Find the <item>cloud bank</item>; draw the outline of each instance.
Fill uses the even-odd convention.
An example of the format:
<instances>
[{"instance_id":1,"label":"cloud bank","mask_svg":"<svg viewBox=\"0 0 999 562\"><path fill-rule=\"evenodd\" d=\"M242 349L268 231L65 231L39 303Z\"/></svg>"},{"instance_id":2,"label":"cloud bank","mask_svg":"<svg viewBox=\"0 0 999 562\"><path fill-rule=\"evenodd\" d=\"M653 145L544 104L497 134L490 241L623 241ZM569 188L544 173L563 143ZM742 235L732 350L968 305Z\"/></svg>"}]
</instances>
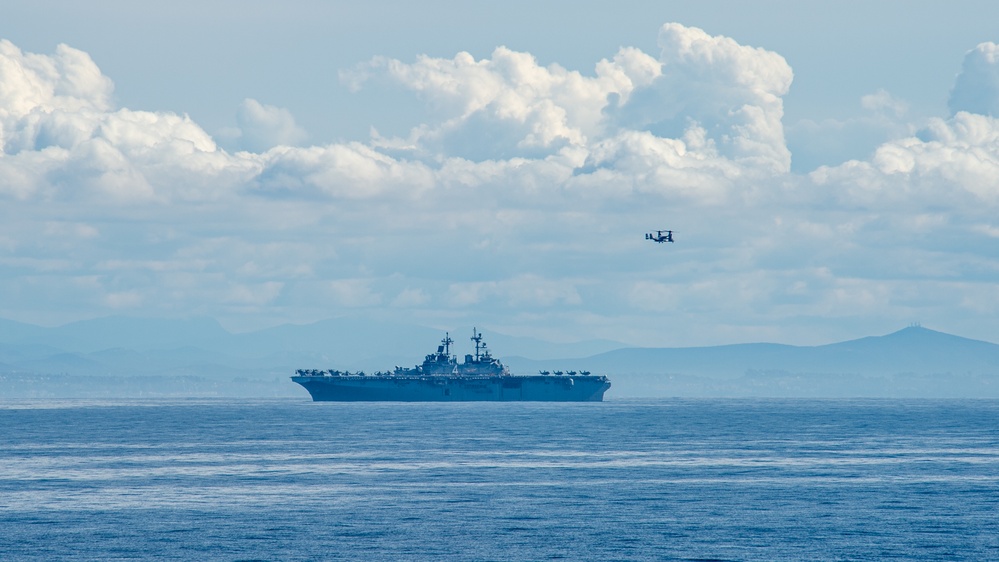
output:
<instances>
[{"instance_id":1,"label":"cloud bank","mask_svg":"<svg viewBox=\"0 0 999 562\"><path fill-rule=\"evenodd\" d=\"M879 146L871 157L794 174L781 118L794 73L781 55L673 22L662 26L655 56L626 46L583 72L540 62L533 55L499 46L484 60L461 52L450 58L417 57L412 63L378 56L340 74L346 86L361 91L372 87L420 97L434 119L414 125L407 135L305 147L307 135L287 110L248 99L237 109L237 126L215 139L185 115L115 107L112 83L85 53L62 44L52 55L28 54L0 40L0 192L4 220L0 230L0 291L17 297L4 303L0 316L39 322L56 322L117 312L151 315L211 315L236 328L362 313L448 326L460 321L559 339L607 337L644 344L669 345L773 339L792 342L805 326L821 341L832 318L842 331L864 325L869 332L916 320L945 329L948 322L987 323L998 301L996 258L999 130L995 112L995 44L982 44L968 54L951 96L952 116L918 124ZM877 113L904 118L905 100L877 91L857 102ZM645 230L675 228L678 244L659 247L642 241Z\"/></svg>"}]
</instances>

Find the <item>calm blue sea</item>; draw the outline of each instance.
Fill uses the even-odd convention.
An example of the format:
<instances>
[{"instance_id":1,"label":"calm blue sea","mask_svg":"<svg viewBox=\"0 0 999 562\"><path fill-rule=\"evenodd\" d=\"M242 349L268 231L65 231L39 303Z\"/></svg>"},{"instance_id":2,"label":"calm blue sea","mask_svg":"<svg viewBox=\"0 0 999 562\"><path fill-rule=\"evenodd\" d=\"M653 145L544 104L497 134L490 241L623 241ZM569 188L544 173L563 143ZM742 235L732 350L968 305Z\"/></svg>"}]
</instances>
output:
<instances>
[{"instance_id":1,"label":"calm blue sea","mask_svg":"<svg viewBox=\"0 0 999 562\"><path fill-rule=\"evenodd\" d=\"M503 403L430 404L324 403L285 400L57 401L0 402L0 560L785 560L999 560L999 401L788 400L620 400L581 404Z\"/></svg>"}]
</instances>

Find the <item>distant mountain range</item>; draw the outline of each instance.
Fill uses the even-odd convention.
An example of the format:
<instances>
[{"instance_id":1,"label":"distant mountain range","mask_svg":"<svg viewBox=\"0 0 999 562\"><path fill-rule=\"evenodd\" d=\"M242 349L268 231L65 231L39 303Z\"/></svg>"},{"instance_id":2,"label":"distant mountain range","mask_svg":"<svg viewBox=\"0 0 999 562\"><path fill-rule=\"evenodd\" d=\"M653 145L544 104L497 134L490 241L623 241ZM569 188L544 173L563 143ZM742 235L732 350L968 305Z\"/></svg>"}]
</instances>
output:
<instances>
[{"instance_id":1,"label":"distant mountain range","mask_svg":"<svg viewBox=\"0 0 999 562\"><path fill-rule=\"evenodd\" d=\"M124 317L107 317L48 328L0 319L0 369L44 373L70 373L80 375L151 375L192 374L205 376L228 375L231 371L247 376L275 373L288 374L296 368L329 368L353 370L384 370L397 364L411 366L435 349L444 334L441 330L417 325L377 322L354 318L337 318L304 325L286 325L245 333L230 333L213 319L201 318L186 320L145 319ZM608 341L591 341L567 344L559 344L479 330L493 349L537 359L581 356L620 348L624 344ZM470 326L449 334L459 343L454 347L461 353L471 351L470 337L474 328Z\"/></svg>"},{"instance_id":2,"label":"distant mountain range","mask_svg":"<svg viewBox=\"0 0 999 562\"><path fill-rule=\"evenodd\" d=\"M762 343L683 348L623 348L605 352L571 362L575 366L597 372L622 372L634 374L689 374L727 378L742 376L748 372L843 373L876 376L900 374L981 373L999 374L999 345L960 337L920 327L909 327L890 334L818 346L797 346ZM508 361L523 370L551 369L560 365L559 361L535 361L515 359Z\"/></svg>"},{"instance_id":3,"label":"distant mountain range","mask_svg":"<svg viewBox=\"0 0 999 562\"><path fill-rule=\"evenodd\" d=\"M373 371L419 363L424 355L435 350L442 331L424 326L375 322L353 318L338 318L305 325L287 325L246 333L231 333L212 319L167 320L108 317L49 328L0 319L0 398L63 396L308 396L287 378L297 368L323 368ZM764 343L684 348L635 348L607 340L560 344L484 331L489 347L516 373L524 374L547 370L586 370L611 376L613 386L607 397L678 396L942 396L999 397L999 345L910 326L891 334L817 346L798 346ZM451 333L458 355L470 352L471 326Z\"/></svg>"}]
</instances>

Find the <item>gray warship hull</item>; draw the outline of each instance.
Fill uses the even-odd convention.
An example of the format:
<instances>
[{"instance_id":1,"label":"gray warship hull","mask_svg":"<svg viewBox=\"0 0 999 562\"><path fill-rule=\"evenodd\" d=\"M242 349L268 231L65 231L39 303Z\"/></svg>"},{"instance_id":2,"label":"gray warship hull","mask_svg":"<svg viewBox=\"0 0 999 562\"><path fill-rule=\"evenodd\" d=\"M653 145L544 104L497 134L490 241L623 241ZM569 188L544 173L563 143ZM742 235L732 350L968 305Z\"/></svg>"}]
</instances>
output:
<instances>
[{"instance_id":1,"label":"gray warship hull","mask_svg":"<svg viewBox=\"0 0 999 562\"><path fill-rule=\"evenodd\" d=\"M507 401L544 401L573 402L602 401L604 393L611 387L607 376L592 375L587 371L549 372L544 370L538 375L512 375L502 363L491 355L482 339L482 335L473 329L474 354L467 354L461 363L449 352L453 340L446 334L436 352L427 355L423 363L412 368L397 367L392 371L367 375L362 372L353 373L334 370L298 370L292 380L305 388L315 401L387 401L410 402Z\"/></svg>"},{"instance_id":2,"label":"gray warship hull","mask_svg":"<svg viewBox=\"0 0 999 562\"><path fill-rule=\"evenodd\" d=\"M303 386L311 395L314 401L397 401L402 402L497 401L537 401L570 402L602 401L604 393L611 387L605 376L524 376L510 375L491 377L402 377L320 376L292 377L293 381Z\"/></svg>"}]
</instances>

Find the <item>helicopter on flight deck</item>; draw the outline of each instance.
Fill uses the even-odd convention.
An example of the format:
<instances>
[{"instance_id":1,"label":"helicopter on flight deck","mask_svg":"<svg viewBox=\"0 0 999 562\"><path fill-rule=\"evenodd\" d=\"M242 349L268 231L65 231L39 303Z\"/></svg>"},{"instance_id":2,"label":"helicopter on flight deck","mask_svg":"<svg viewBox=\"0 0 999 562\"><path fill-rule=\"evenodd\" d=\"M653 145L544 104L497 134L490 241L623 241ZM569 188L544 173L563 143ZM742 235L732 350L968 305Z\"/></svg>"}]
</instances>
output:
<instances>
[{"instance_id":1,"label":"helicopter on flight deck","mask_svg":"<svg viewBox=\"0 0 999 562\"><path fill-rule=\"evenodd\" d=\"M674 242L672 230L657 230L656 234L648 233L645 234L645 240L651 240L658 243L668 242L672 243Z\"/></svg>"}]
</instances>

